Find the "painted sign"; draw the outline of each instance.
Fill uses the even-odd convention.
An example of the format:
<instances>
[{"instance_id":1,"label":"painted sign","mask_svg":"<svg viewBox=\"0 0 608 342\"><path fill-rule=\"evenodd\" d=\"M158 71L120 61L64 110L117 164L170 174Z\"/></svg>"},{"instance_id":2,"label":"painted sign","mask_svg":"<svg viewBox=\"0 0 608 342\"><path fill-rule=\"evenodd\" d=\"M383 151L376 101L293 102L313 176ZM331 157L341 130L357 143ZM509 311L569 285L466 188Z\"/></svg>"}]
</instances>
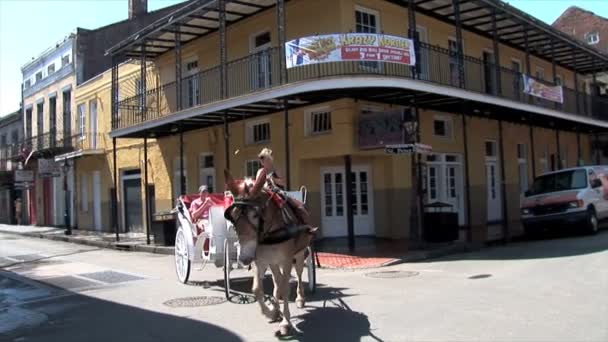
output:
<instances>
[{"instance_id":1,"label":"painted sign","mask_svg":"<svg viewBox=\"0 0 608 342\"><path fill-rule=\"evenodd\" d=\"M402 109L385 111L363 110L359 116L358 144L360 149L374 149L381 148L388 144L394 144L403 143L404 139L402 127Z\"/></svg>"},{"instance_id":2,"label":"painted sign","mask_svg":"<svg viewBox=\"0 0 608 342\"><path fill-rule=\"evenodd\" d=\"M346 34L333 34L303 37L286 42L286 62L287 68L320 63L350 61L363 61L395 63L413 66L416 62L413 41L406 38L382 34L364 33L350 33Z\"/></svg>"},{"instance_id":3,"label":"painted sign","mask_svg":"<svg viewBox=\"0 0 608 342\"><path fill-rule=\"evenodd\" d=\"M16 183L23 182L33 182L34 176L33 171L31 170L15 170L14 175L14 180Z\"/></svg>"},{"instance_id":4,"label":"painted sign","mask_svg":"<svg viewBox=\"0 0 608 342\"><path fill-rule=\"evenodd\" d=\"M42 177L60 177L61 175L61 168L59 164L53 159L38 159L38 174Z\"/></svg>"},{"instance_id":5,"label":"painted sign","mask_svg":"<svg viewBox=\"0 0 608 342\"><path fill-rule=\"evenodd\" d=\"M417 144L401 144L385 145L385 152L388 154L412 154L416 153L421 154L427 154L432 152L432 148L430 145L415 143Z\"/></svg>"},{"instance_id":6,"label":"painted sign","mask_svg":"<svg viewBox=\"0 0 608 342\"><path fill-rule=\"evenodd\" d=\"M534 79L526 75L522 75L524 83L524 93L547 100L560 103L563 103L563 86L549 86Z\"/></svg>"}]
</instances>

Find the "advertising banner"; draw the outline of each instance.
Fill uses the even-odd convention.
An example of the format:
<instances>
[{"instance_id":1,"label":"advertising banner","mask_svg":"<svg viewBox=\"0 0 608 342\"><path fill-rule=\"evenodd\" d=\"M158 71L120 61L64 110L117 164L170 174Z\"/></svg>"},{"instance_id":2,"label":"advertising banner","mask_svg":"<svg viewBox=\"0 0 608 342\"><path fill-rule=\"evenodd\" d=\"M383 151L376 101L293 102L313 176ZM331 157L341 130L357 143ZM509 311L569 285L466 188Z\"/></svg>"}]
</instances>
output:
<instances>
[{"instance_id":1,"label":"advertising banner","mask_svg":"<svg viewBox=\"0 0 608 342\"><path fill-rule=\"evenodd\" d=\"M304 37L292 40L286 43L286 62L287 68L320 63L350 61L386 62L414 66L416 61L413 41L406 38L382 34L364 33L350 33L346 34L333 34Z\"/></svg>"},{"instance_id":2,"label":"advertising banner","mask_svg":"<svg viewBox=\"0 0 608 342\"><path fill-rule=\"evenodd\" d=\"M547 100L560 103L563 103L563 90L562 86L549 86L542 83L526 75L522 75L524 83L524 93Z\"/></svg>"}]
</instances>

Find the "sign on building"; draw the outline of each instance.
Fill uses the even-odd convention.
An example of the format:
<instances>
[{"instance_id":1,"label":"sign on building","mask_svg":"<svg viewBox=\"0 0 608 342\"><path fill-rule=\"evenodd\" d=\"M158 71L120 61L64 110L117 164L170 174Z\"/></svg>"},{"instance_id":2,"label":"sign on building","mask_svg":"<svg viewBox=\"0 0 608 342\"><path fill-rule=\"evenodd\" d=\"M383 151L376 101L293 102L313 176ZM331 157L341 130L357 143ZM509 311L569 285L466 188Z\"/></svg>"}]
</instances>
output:
<instances>
[{"instance_id":1,"label":"sign on building","mask_svg":"<svg viewBox=\"0 0 608 342\"><path fill-rule=\"evenodd\" d=\"M547 100L559 103L564 103L563 94L563 87L558 85L559 86L550 86L542 83L526 75L522 75L524 83L524 93Z\"/></svg>"},{"instance_id":2,"label":"sign on building","mask_svg":"<svg viewBox=\"0 0 608 342\"><path fill-rule=\"evenodd\" d=\"M398 108L389 110L377 110L363 109L359 116L358 144L360 149L378 149L390 144L416 143L416 134L417 122L414 111L409 108Z\"/></svg>"},{"instance_id":3,"label":"sign on building","mask_svg":"<svg viewBox=\"0 0 608 342\"><path fill-rule=\"evenodd\" d=\"M38 174L42 177L60 177L61 175L61 168L59 164L52 159L38 159Z\"/></svg>"},{"instance_id":4,"label":"sign on building","mask_svg":"<svg viewBox=\"0 0 608 342\"><path fill-rule=\"evenodd\" d=\"M332 62L355 61L386 62L414 66L415 62L414 42L406 38L382 34L366 33L348 33L346 34L334 34L311 36L294 39L286 43L286 64L288 68L313 64Z\"/></svg>"},{"instance_id":5,"label":"sign on building","mask_svg":"<svg viewBox=\"0 0 608 342\"><path fill-rule=\"evenodd\" d=\"M33 182L34 177L33 175L33 171L31 170L15 170L14 176L14 180L16 183L25 182Z\"/></svg>"},{"instance_id":6,"label":"sign on building","mask_svg":"<svg viewBox=\"0 0 608 342\"><path fill-rule=\"evenodd\" d=\"M385 152L388 154L415 154L413 153L422 154L427 154L432 152L432 148L430 145L415 143L417 144L403 144L385 145Z\"/></svg>"}]
</instances>

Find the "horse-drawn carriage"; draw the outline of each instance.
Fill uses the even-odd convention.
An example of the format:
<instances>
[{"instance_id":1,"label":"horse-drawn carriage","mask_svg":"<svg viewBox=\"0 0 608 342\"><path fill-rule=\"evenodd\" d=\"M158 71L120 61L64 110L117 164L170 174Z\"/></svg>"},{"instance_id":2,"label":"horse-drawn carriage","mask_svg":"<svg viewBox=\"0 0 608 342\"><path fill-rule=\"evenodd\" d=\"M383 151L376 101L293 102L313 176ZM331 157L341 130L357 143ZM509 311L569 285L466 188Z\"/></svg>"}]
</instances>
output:
<instances>
[{"instance_id":1,"label":"horse-drawn carriage","mask_svg":"<svg viewBox=\"0 0 608 342\"><path fill-rule=\"evenodd\" d=\"M224 216L225 211L234 201L231 192L209 194L209 197L213 204L209 211L208 224L205 230L200 229L193 222L189 210L192 202L200 196L198 194L179 196L175 210L177 214L177 229L175 241L175 259L176 273L179 281L186 284L189 279L193 265L199 263L203 265L212 263L217 267L223 267L225 284L224 290L227 299L230 299L231 292L230 283L231 270L241 267L238 262L240 248L234 226ZM309 246L307 250L306 266L308 281L308 290L313 294L316 286L316 268L313 248ZM287 192L288 196L305 203L306 199L306 188L302 187L299 191Z\"/></svg>"}]
</instances>

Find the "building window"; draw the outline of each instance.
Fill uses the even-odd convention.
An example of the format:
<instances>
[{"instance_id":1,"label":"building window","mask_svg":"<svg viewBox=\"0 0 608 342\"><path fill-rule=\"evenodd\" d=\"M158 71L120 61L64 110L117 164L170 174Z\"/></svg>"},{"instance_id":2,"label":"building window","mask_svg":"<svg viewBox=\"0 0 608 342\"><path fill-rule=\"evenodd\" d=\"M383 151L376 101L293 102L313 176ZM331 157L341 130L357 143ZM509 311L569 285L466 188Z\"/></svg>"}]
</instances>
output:
<instances>
[{"instance_id":1,"label":"building window","mask_svg":"<svg viewBox=\"0 0 608 342\"><path fill-rule=\"evenodd\" d=\"M2 134L0 137L0 146L4 146L7 145L7 136L6 134Z\"/></svg>"},{"instance_id":2,"label":"building window","mask_svg":"<svg viewBox=\"0 0 608 342\"><path fill-rule=\"evenodd\" d=\"M560 86L564 85L563 84L563 76L561 75L556 75L555 80L555 85Z\"/></svg>"},{"instance_id":3,"label":"building window","mask_svg":"<svg viewBox=\"0 0 608 342\"><path fill-rule=\"evenodd\" d=\"M497 155L497 143L494 141L486 141L485 144L485 156L488 157L496 157Z\"/></svg>"},{"instance_id":4,"label":"building window","mask_svg":"<svg viewBox=\"0 0 608 342\"><path fill-rule=\"evenodd\" d=\"M182 196L181 189L181 175L180 158L178 157L174 159L173 169L174 175L173 182L173 186L174 198L177 199L181 194ZM186 192L188 191L187 172L187 160L185 157L183 160L183 179L184 187Z\"/></svg>"},{"instance_id":5,"label":"building window","mask_svg":"<svg viewBox=\"0 0 608 342\"><path fill-rule=\"evenodd\" d=\"M85 140L86 134L86 105L87 104L83 103L78 105L78 109L79 127L80 138Z\"/></svg>"},{"instance_id":6,"label":"building window","mask_svg":"<svg viewBox=\"0 0 608 342\"><path fill-rule=\"evenodd\" d=\"M88 179L87 175L83 173L82 175L81 173L81 182L80 186L81 190L81 209L84 213L88 211Z\"/></svg>"},{"instance_id":7,"label":"building window","mask_svg":"<svg viewBox=\"0 0 608 342\"><path fill-rule=\"evenodd\" d=\"M209 192L213 193L215 189L215 177L214 158L213 154L204 153L199 156L199 181L200 185L207 185Z\"/></svg>"},{"instance_id":8,"label":"building window","mask_svg":"<svg viewBox=\"0 0 608 342\"><path fill-rule=\"evenodd\" d=\"M55 71L55 65L54 63L50 65L49 65L47 69L47 75L50 75L54 73Z\"/></svg>"},{"instance_id":9,"label":"building window","mask_svg":"<svg viewBox=\"0 0 608 342\"><path fill-rule=\"evenodd\" d=\"M43 76L42 72L38 72L38 74L37 72L35 76L36 82L37 82L41 80L42 80L42 76Z\"/></svg>"},{"instance_id":10,"label":"building window","mask_svg":"<svg viewBox=\"0 0 608 342\"><path fill-rule=\"evenodd\" d=\"M433 122L434 127L433 125L434 136L444 138L451 139L452 137L452 120L446 117L435 117L434 121Z\"/></svg>"},{"instance_id":11,"label":"building window","mask_svg":"<svg viewBox=\"0 0 608 342\"><path fill-rule=\"evenodd\" d=\"M24 84L24 88L27 89L31 87L31 80L29 79L27 79Z\"/></svg>"},{"instance_id":12,"label":"building window","mask_svg":"<svg viewBox=\"0 0 608 342\"><path fill-rule=\"evenodd\" d=\"M517 147L518 169L519 175L519 185L520 193L523 193L528 190L529 184L528 174L527 153L527 146L524 144L518 144Z\"/></svg>"},{"instance_id":13,"label":"building window","mask_svg":"<svg viewBox=\"0 0 608 342\"><path fill-rule=\"evenodd\" d=\"M356 24L356 33L377 33L379 25L378 20L378 16L377 12L369 9L358 7L355 12Z\"/></svg>"},{"instance_id":14,"label":"building window","mask_svg":"<svg viewBox=\"0 0 608 342\"><path fill-rule=\"evenodd\" d=\"M253 39L254 47L257 48L269 45L271 44L271 35L269 31L256 35Z\"/></svg>"},{"instance_id":15,"label":"building window","mask_svg":"<svg viewBox=\"0 0 608 342\"><path fill-rule=\"evenodd\" d=\"M599 32L596 31L585 34L585 38L586 42L591 45L595 45L595 44L599 43L600 39L599 36Z\"/></svg>"},{"instance_id":16,"label":"building window","mask_svg":"<svg viewBox=\"0 0 608 342\"><path fill-rule=\"evenodd\" d=\"M12 131L12 142L13 144L17 144L19 141L19 131L20 130L16 129Z\"/></svg>"},{"instance_id":17,"label":"building window","mask_svg":"<svg viewBox=\"0 0 608 342\"><path fill-rule=\"evenodd\" d=\"M62 57L62 67L63 67L69 64L69 55L66 55Z\"/></svg>"},{"instance_id":18,"label":"building window","mask_svg":"<svg viewBox=\"0 0 608 342\"><path fill-rule=\"evenodd\" d=\"M186 81L185 79L186 87L186 100L185 102L188 108L199 105L201 102L200 86L200 82L199 78L201 77L199 74L198 60L193 60L186 62L185 68L186 70Z\"/></svg>"},{"instance_id":19,"label":"building window","mask_svg":"<svg viewBox=\"0 0 608 342\"><path fill-rule=\"evenodd\" d=\"M261 164L259 160L248 160L246 163L246 177L255 178L257 174L257 171L261 168Z\"/></svg>"},{"instance_id":20,"label":"building window","mask_svg":"<svg viewBox=\"0 0 608 342\"><path fill-rule=\"evenodd\" d=\"M270 123L268 119L265 120L252 122L248 122L247 133L247 143L251 144L267 142L271 141Z\"/></svg>"},{"instance_id":21,"label":"building window","mask_svg":"<svg viewBox=\"0 0 608 342\"><path fill-rule=\"evenodd\" d=\"M327 133L331 132L332 128L331 115L331 111L327 110L315 110L307 113L306 122L307 130L307 134L310 135Z\"/></svg>"}]
</instances>

